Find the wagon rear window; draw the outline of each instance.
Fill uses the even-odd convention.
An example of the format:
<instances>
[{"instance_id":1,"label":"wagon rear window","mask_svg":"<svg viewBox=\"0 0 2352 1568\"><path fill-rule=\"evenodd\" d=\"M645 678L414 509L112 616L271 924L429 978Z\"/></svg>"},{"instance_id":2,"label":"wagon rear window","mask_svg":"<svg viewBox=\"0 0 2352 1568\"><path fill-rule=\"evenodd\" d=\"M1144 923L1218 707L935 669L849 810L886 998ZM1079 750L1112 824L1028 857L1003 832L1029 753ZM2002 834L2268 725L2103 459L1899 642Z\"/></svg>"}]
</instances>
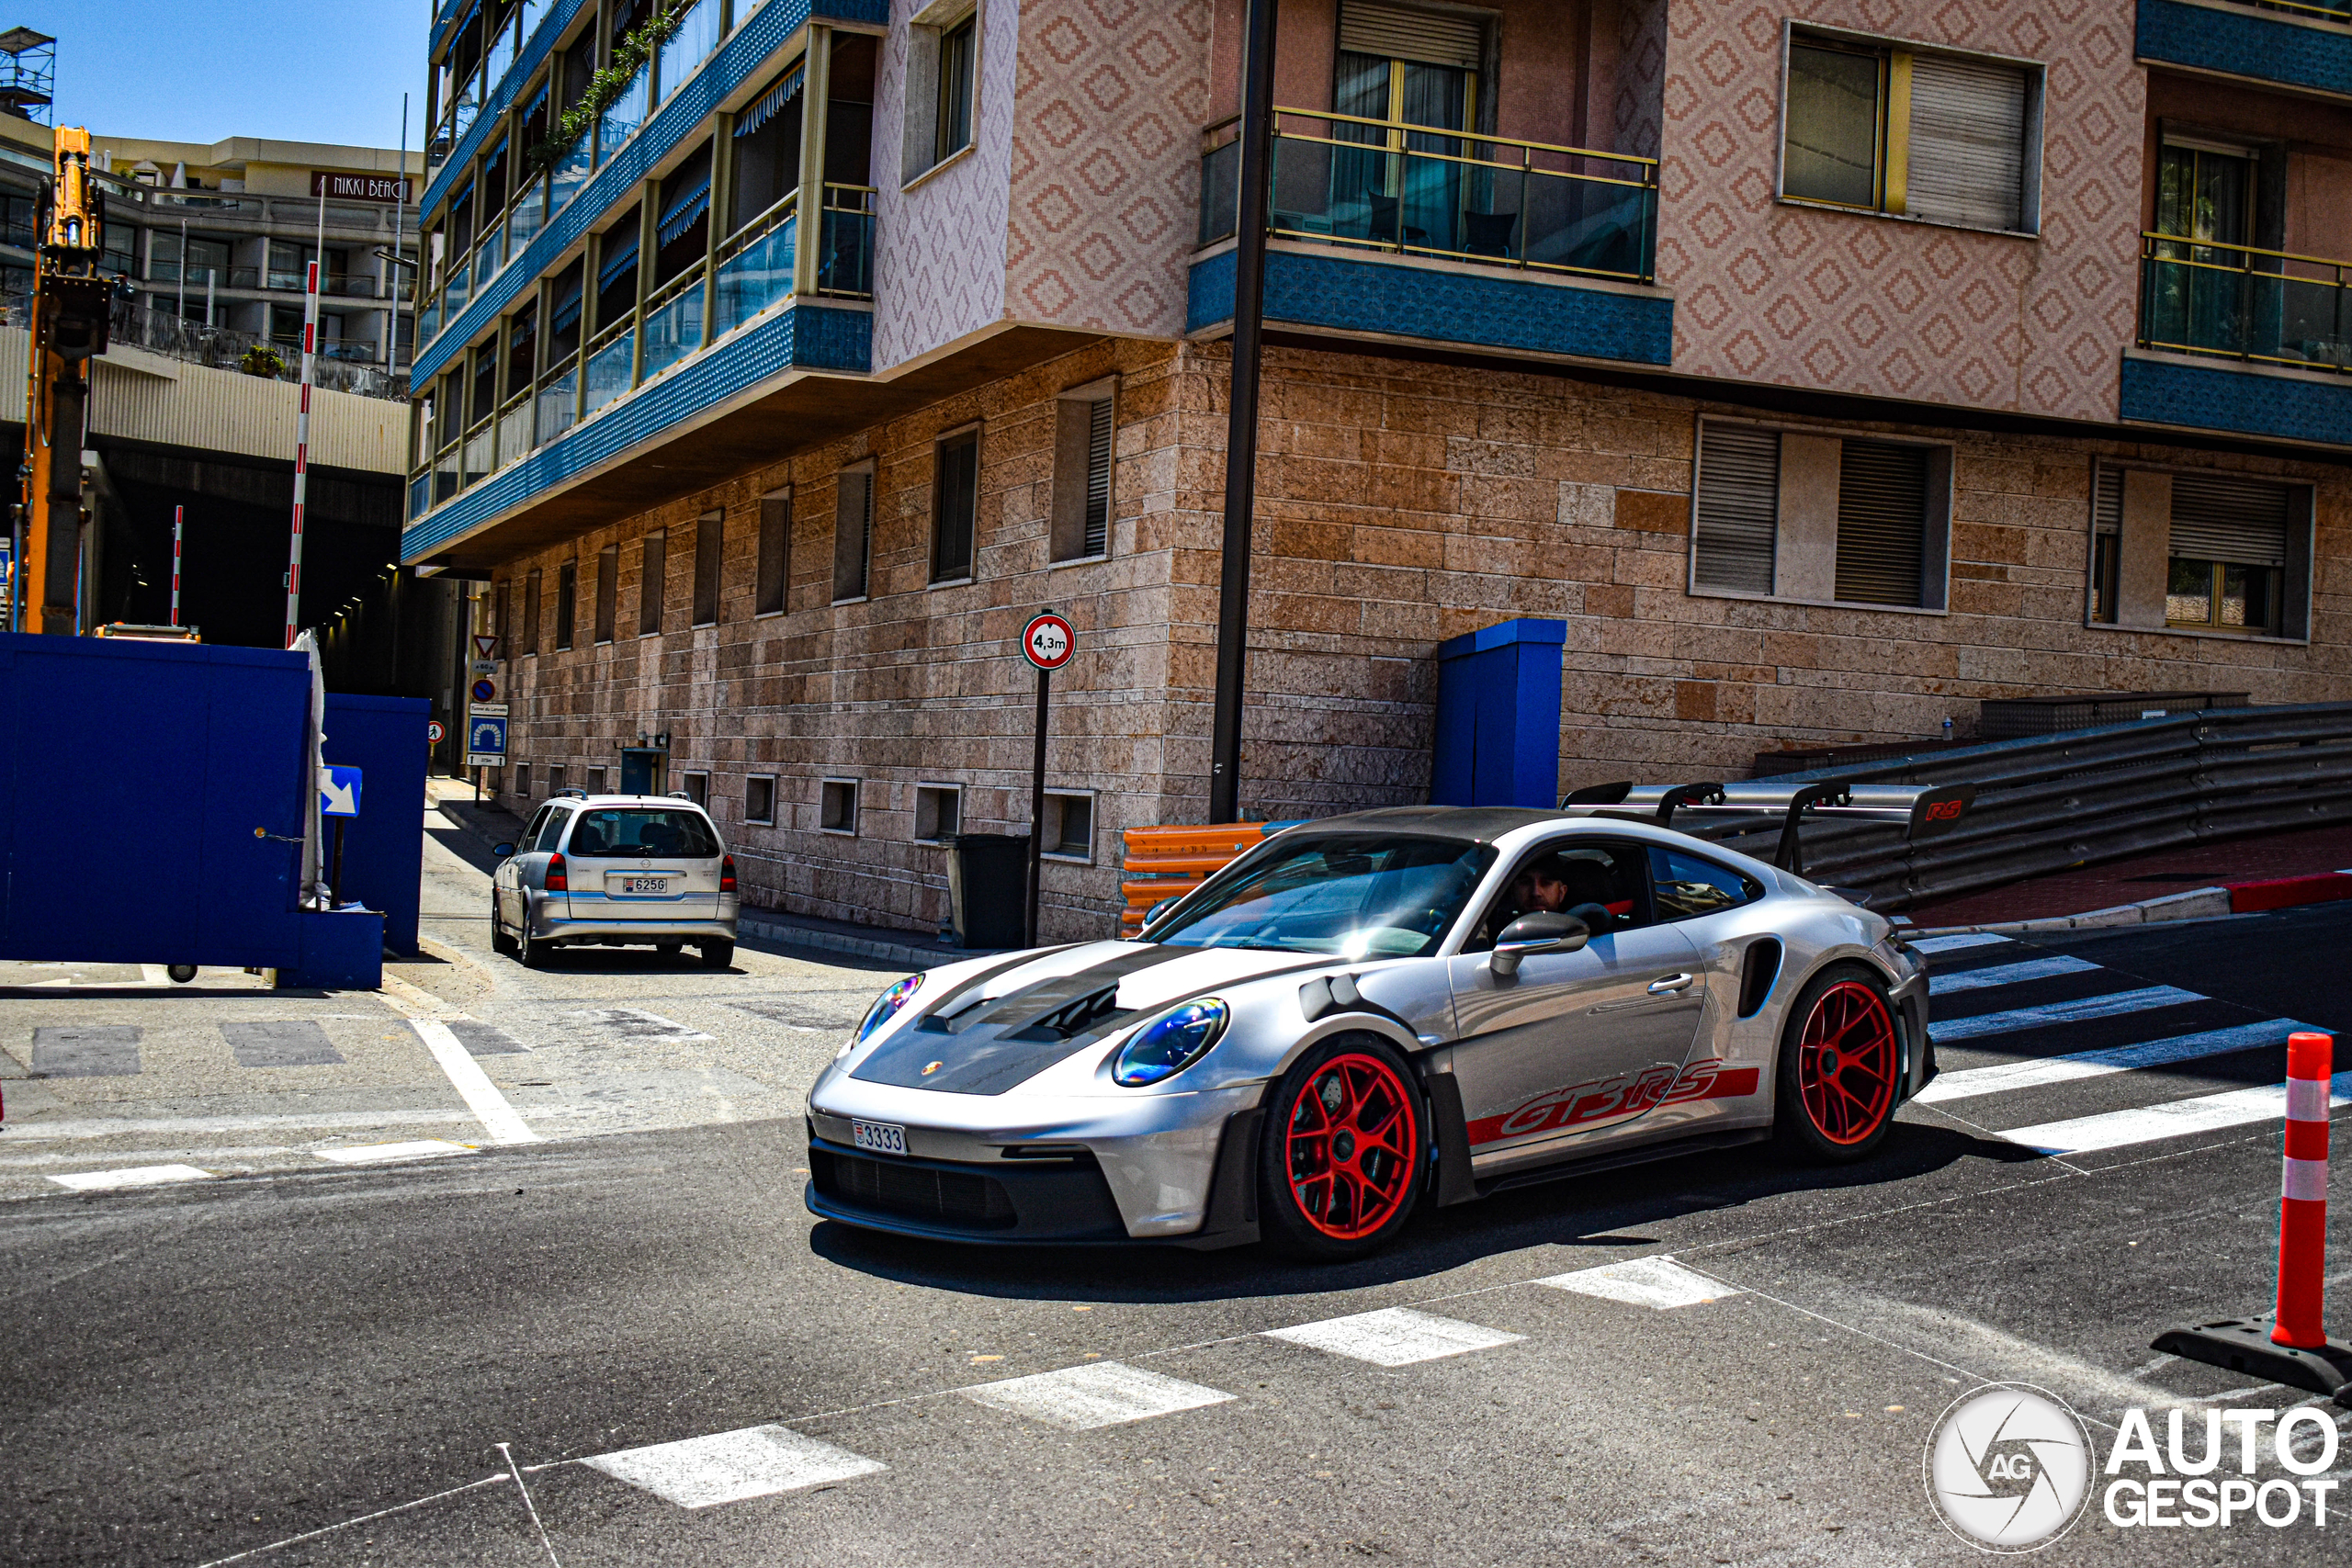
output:
<instances>
[{"instance_id":1,"label":"wagon rear window","mask_svg":"<svg viewBox=\"0 0 2352 1568\"><path fill-rule=\"evenodd\" d=\"M599 808L581 812L570 843L570 853L581 857L656 856L707 859L721 853L709 823L697 811L649 808Z\"/></svg>"}]
</instances>

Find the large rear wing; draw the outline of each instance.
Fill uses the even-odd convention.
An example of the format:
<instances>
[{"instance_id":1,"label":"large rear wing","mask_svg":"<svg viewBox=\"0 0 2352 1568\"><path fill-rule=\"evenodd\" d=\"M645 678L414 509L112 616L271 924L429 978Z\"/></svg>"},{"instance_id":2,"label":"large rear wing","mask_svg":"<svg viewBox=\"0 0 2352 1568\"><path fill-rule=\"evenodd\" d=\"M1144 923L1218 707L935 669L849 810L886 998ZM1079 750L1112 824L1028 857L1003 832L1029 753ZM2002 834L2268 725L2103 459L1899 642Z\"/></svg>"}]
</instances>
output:
<instances>
[{"instance_id":1,"label":"large rear wing","mask_svg":"<svg viewBox=\"0 0 2352 1568\"><path fill-rule=\"evenodd\" d=\"M1782 825L1774 863L1798 875L1804 874L1799 824L1807 817L1903 825L1906 840L1928 838L1949 830L1963 818L1974 797L1973 786L1826 783L1799 784L1762 781L1704 782L1670 785L1637 785L1628 782L1581 788L1564 797L1560 808L1572 814L1673 825L1679 816L1712 820L1780 816Z\"/></svg>"}]
</instances>

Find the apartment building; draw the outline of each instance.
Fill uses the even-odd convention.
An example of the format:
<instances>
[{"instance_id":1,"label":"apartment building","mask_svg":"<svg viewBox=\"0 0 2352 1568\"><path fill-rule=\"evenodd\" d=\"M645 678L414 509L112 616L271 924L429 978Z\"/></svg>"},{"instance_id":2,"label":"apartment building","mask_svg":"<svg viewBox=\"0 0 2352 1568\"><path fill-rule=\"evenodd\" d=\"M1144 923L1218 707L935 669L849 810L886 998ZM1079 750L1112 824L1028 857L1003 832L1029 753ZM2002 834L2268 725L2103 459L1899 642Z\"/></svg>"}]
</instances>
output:
<instances>
[{"instance_id":1,"label":"apartment building","mask_svg":"<svg viewBox=\"0 0 2352 1568\"><path fill-rule=\"evenodd\" d=\"M2352 667L2352 20L2335 0L2089 0L2070 8L1897 0L1288 0L1280 12L1270 244L1241 795L1251 816L1295 818L1427 798L1439 642L1511 616L1566 623L1562 780L1741 775L1758 750L1969 733L1981 698L2151 688L2247 691L2268 703L2343 696ZM1027 826L1031 679L1013 639L1040 607L1073 621L1080 652L1057 682L1046 829L1046 933L1099 933L1115 907L1119 828L1201 818L1205 806L1233 299L1242 0L700 0L646 34L655 0L451 0L434 28L435 98L405 559L481 581L517 706L503 791L520 807L562 786L686 788L718 814L754 900L921 928L942 918L945 836ZM637 65L617 95L594 85L617 48Z\"/></svg>"}]
</instances>

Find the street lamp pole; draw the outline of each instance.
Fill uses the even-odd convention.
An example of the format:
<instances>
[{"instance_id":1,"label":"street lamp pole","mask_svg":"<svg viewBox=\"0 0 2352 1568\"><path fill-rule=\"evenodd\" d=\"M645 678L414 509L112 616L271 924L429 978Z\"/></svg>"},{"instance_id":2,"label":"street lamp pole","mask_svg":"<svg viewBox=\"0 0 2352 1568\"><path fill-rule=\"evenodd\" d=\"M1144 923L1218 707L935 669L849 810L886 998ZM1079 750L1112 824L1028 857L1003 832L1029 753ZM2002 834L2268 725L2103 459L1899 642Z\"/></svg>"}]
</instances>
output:
<instances>
[{"instance_id":1,"label":"street lamp pole","mask_svg":"<svg viewBox=\"0 0 2352 1568\"><path fill-rule=\"evenodd\" d=\"M1238 784L1260 388L1277 0L1250 0L1247 17L1242 107L1238 133L1239 153L1232 355L1209 807L1211 822L1229 822L1238 818Z\"/></svg>"}]
</instances>

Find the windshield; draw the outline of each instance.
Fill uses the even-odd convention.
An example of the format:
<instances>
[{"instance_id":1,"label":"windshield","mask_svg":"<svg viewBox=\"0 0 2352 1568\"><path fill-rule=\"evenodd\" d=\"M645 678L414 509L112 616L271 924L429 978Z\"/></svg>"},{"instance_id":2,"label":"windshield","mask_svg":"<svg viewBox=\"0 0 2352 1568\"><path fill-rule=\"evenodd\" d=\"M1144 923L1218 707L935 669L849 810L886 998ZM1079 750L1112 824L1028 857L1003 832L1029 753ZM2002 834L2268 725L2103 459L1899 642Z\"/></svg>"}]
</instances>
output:
<instances>
[{"instance_id":1,"label":"windshield","mask_svg":"<svg viewBox=\"0 0 2352 1568\"><path fill-rule=\"evenodd\" d=\"M711 858L721 853L712 829L700 813L692 809L596 808L581 812L570 843L570 853L579 857L659 856L686 858Z\"/></svg>"},{"instance_id":2,"label":"windshield","mask_svg":"<svg viewBox=\"0 0 2352 1568\"><path fill-rule=\"evenodd\" d=\"M1300 839L1255 864L1232 883L1214 889L1151 935L1154 942L1183 946L1258 948L1334 954L1352 959L1419 956L1434 952L1494 858L1492 848L1450 840L1351 835Z\"/></svg>"}]
</instances>

